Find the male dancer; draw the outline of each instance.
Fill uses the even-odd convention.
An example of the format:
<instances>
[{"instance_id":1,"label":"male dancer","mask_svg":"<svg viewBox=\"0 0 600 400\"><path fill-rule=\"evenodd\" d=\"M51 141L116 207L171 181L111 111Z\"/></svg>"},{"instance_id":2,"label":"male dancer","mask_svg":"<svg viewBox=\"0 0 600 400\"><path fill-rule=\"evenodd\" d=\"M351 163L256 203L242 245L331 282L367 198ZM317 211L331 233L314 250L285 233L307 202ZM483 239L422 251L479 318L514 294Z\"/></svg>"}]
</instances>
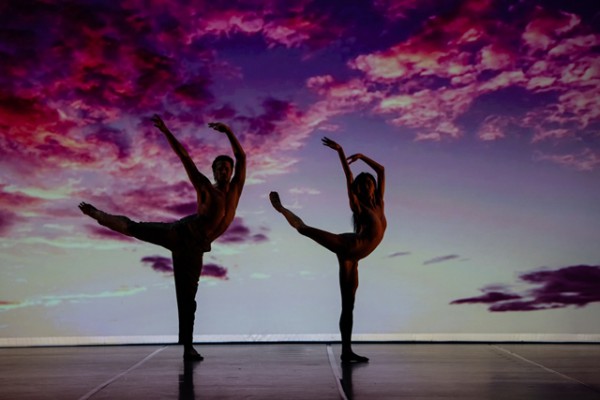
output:
<instances>
[{"instance_id":1,"label":"male dancer","mask_svg":"<svg viewBox=\"0 0 600 400\"><path fill-rule=\"evenodd\" d=\"M228 227L234 218L245 180L246 170L246 156L237 138L228 126L222 123L208 123L209 127L226 135L230 142L235 158L235 164L232 158L226 155L217 156L212 165L215 184L199 171L186 150L172 134L158 115L153 115L152 122L164 135L174 151L180 159L197 194L197 212L174 222L135 222L125 216L113 215L104 212L87 203L81 202L79 207L83 213L94 219L100 224L125 235L134 237L140 240L162 246L170 250L172 254L179 323L179 343L184 345L184 361L200 361L204 358L193 348L193 330L196 306L195 297L202 268L203 254L211 249L211 242L218 238Z\"/></svg>"}]
</instances>

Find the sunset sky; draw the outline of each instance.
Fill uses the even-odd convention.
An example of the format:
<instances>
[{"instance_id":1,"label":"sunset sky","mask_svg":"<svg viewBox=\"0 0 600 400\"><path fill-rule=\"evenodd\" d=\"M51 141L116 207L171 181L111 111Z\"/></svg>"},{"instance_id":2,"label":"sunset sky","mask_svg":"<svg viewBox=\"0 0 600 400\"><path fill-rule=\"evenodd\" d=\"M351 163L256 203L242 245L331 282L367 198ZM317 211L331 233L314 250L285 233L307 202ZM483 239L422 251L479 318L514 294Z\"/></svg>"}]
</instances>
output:
<instances>
[{"instance_id":1,"label":"sunset sky","mask_svg":"<svg viewBox=\"0 0 600 400\"><path fill-rule=\"evenodd\" d=\"M208 122L223 121L235 131L248 156L248 176L235 221L207 255L199 292L196 335L336 334L339 300L336 256L295 232L270 206L267 195L272 189L309 224L338 233L352 229L343 173L335 152L320 143L324 135L340 143L348 155L361 152L386 166L386 236L377 250L360 263L360 282L355 313L356 334L484 333L600 334L600 6L591 1L382 0L358 1L225 1L191 0L61 1L8 0L0 4L0 338L80 336L176 335L177 326L171 259L166 250L107 231L80 213L76 205L84 200L106 211L145 221L170 221L195 212L195 195L180 162L149 118L157 112L190 153L200 170L212 179L210 164L217 154L232 154L226 136L206 127ZM369 170L364 163L351 164L355 173Z\"/></svg>"}]
</instances>

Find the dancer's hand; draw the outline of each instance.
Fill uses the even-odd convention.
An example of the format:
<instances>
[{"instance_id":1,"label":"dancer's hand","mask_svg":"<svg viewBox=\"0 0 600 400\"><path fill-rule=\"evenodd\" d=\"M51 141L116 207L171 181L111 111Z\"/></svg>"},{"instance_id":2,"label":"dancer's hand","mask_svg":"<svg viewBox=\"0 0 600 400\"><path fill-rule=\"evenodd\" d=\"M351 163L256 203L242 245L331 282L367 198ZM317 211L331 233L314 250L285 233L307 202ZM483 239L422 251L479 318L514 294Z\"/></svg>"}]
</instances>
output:
<instances>
[{"instance_id":1,"label":"dancer's hand","mask_svg":"<svg viewBox=\"0 0 600 400\"><path fill-rule=\"evenodd\" d=\"M154 114L151 118L151 120L154 124L155 128L156 127L162 132L168 131L168 129L163 121L158 114Z\"/></svg>"},{"instance_id":2,"label":"dancer's hand","mask_svg":"<svg viewBox=\"0 0 600 400\"><path fill-rule=\"evenodd\" d=\"M326 137L323 137L322 140L323 145L324 145L333 149L334 150L338 151L342 149L342 147L336 142Z\"/></svg>"},{"instance_id":3,"label":"dancer's hand","mask_svg":"<svg viewBox=\"0 0 600 400\"><path fill-rule=\"evenodd\" d=\"M210 122L212 123L208 123L208 126L213 129L220 132L224 133L231 132L231 130L226 124L219 122Z\"/></svg>"},{"instance_id":4,"label":"dancer's hand","mask_svg":"<svg viewBox=\"0 0 600 400\"><path fill-rule=\"evenodd\" d=\"M359 153L355 154L354 154L348 157L347 156L348 164L350 164L360 159L363 159L363 154Z\"/></svg>"}]
</instances>

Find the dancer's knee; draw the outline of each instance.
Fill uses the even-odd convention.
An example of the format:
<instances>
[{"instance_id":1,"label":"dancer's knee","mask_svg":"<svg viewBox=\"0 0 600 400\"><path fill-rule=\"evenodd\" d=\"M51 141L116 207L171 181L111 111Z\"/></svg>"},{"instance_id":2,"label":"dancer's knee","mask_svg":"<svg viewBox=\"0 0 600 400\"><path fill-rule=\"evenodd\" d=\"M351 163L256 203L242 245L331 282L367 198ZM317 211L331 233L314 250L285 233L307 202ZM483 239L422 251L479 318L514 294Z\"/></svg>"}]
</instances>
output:
<instances>
[{"instance_id":1,"label":"dancer's knee","mask_svg":"<svg viewBox=\"0 0 600 400\"><path fill-rule=\"evenodd\" d=\"M135 237L139 236L140 228L140 224L128 218L128 217L123 216L119 218L118 224L122 233L128 236Z\"/></svg>"},{"instance_id":2,"label":"dancer's knee","mask_svg":"<svg viewBox=\"0 0 600 400\"><path fill-rule=\"evenodd\" d=\"M309 237L310 237L310 235L309 233L311 229L306 225L302 224L302 225L296 228L298 232L302 235Z\"/></svg>"}]
</instances>

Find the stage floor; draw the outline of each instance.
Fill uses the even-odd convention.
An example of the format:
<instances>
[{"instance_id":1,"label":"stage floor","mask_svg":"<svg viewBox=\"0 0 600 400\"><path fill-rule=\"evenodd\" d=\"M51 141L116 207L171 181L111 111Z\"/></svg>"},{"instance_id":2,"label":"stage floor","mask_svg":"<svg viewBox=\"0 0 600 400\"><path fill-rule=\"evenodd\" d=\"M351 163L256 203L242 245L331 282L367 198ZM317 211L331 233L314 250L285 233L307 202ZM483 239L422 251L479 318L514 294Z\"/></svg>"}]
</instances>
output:
<instances>
[{"instance_id":1,"label":"stage floor","mask_svg":"<svg viewBox=\"0 0 600 400\"><path fill-rule=\"evenodd\" d=\"M369 364L344 366L339 363L340 344L312 343L286 344L224 344L196 345L206 359L199 363L184 363L181 356L182 348L176 345L71 347L0 348L0 400L69 399L239 399L405 399L417 400L440 399L559 400L600 399L600 344L456 344L360 343L355 345L355 352L372 358Z\"/></svg>"}]
</instances>

